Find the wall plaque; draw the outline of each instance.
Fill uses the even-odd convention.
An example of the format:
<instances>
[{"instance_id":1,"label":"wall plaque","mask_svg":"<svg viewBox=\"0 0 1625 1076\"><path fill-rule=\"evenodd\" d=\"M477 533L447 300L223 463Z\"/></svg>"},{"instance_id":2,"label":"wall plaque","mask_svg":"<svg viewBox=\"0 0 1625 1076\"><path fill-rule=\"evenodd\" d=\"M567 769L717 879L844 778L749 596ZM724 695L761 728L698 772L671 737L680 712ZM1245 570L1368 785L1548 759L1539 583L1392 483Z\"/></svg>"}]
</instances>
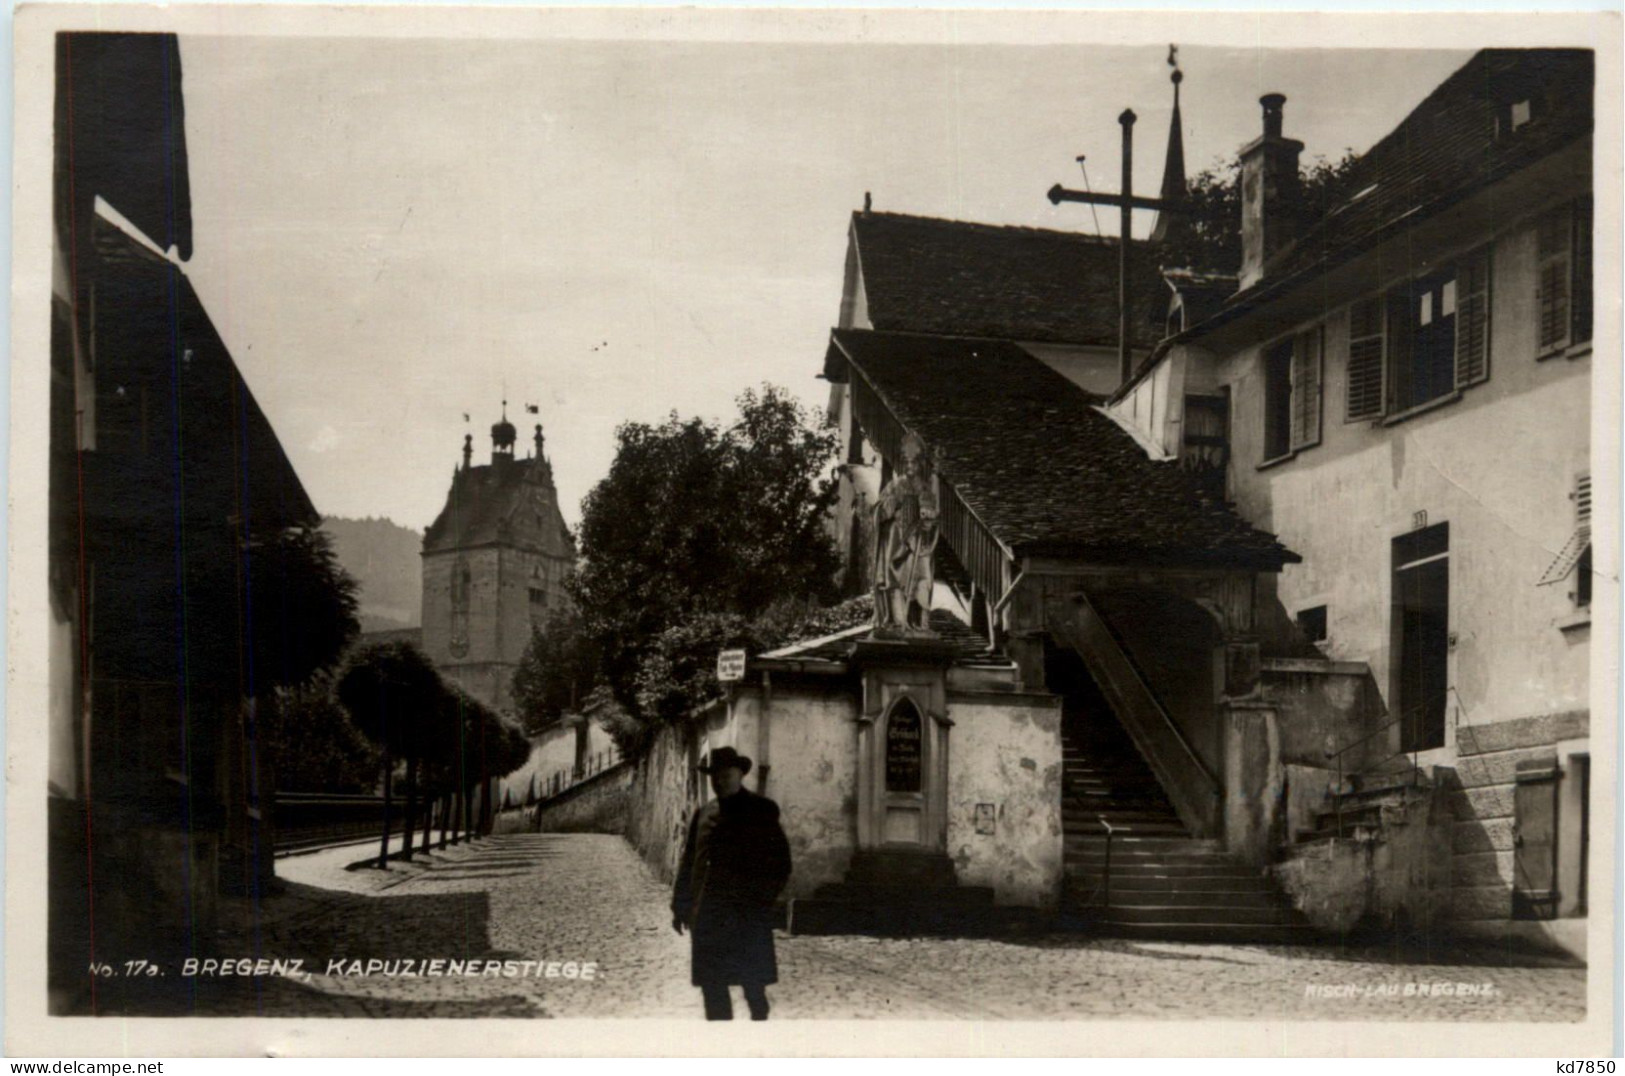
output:
<instances>
[{"instance_id":1,"label":"wall plaque","mask_svg":"<svg viewBox=\"0 0 1625 1076\"><path fill-rule=\"evenodd\" d=\"M888 792L919 792L921 788L922 756L922 724L919 710L911 703L904 701L894 708L887 723L886 734L886 787Z\"/></svg>"}]
</instances>

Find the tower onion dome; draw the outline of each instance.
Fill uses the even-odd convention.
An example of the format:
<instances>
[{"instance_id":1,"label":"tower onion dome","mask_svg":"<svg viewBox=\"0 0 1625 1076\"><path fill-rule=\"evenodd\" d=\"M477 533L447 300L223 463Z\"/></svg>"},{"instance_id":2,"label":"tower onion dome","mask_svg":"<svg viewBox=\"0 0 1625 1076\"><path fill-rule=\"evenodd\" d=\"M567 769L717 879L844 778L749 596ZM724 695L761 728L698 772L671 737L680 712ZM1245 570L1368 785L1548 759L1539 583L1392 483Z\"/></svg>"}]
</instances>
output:
<instances>
[{"instance_id":1,"label":"tower onion dome","mask_svg":"<svg viewBox=\"0 0 1625 1076\"><path fill-rule=\"evenodd\" d=\"M494 450L512 453L517 439L517 431L514 425L509 422L506 416L506 409L504 400L502 417L500 421L491 427L491 435Z\"/></svg>"}]
</instances>

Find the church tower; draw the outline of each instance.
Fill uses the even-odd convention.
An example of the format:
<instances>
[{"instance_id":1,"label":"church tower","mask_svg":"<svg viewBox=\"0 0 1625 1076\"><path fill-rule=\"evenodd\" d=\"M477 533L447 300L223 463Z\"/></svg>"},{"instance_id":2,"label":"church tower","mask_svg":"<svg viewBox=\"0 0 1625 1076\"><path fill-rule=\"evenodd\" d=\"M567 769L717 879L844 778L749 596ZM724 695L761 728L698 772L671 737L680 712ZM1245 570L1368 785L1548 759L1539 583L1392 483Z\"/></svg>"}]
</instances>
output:
<instances>
[{"instance_id":1,"label":"church tower","mask_svg":"<svg viewBox=\"0 0 1625 1076\"><path fill-rule=\"evenodd\" d=\"M535 627L543 627L549 612L567 602L562 582L575 561L574 541L562 517L540 423L534 427L532 452L522 459L516 456L517 430L507 417L505 400L501 420L492 426L490 464L474 466L472 435L465 436L461 465L456 468L444 507L424 535L423 550L422 638L424 651L442 674L497 711L513 713L511 680Z\"/></svg>"},{"instance_id":2,"label":"church tower","mask_svg":"<svg viewBox=\"0 0 1625 1076\"><path fill-rule=\"evenodd\" d=\"M1164 171L1159 200L1168 208L1159 212L1149 239L1153 243L1167 243L1182 237L1189 224L1184 212L1189 199L1183 145L1183 126L1180 105L1180 87L1184 77L1178 65L1177 48L1171 45L1167 64L1172 68L1170 78L1173 88L1173 104Z\"/></svg>"}]
</instances>

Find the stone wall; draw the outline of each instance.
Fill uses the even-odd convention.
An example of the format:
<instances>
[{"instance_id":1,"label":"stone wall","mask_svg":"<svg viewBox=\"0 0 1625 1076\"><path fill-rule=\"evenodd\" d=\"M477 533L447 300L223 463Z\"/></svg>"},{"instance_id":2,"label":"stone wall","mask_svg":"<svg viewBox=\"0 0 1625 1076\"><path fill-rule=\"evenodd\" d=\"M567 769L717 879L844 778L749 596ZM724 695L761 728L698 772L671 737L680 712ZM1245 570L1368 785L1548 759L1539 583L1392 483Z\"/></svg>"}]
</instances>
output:
<instances>
[{"instance_id":1,"label":"stone wall","mask_svg":"<svg viewBox=\"0 0 1625 1076\"><path fill-rule=\"evenodd\" d=\"M694 805L698 802L699 778L693 768L698 762L699 731L685 727L667 727L657 733L648 752L631 767L632 774L627 794L626 837L659 878L666 881L674 880L688 822Z\"/></svg>"},{"instance_id":2,"label":"stone wall","mask_svg":"<svg viewBox=\"0 0 1625 1076\"><path fill-rule=\"evenodd\" d=\"M588 716L569 714L558 724L531 738L532 750L525 764L502 779L501 786L504 799L523 803L536 795L546 795L550 783L563 772L566 785L576 764L579 726L585 724L586 764L593 769L602 769L619 757L612 738L600 720Z\"/></svg>"},{"instance_id":3,"label":"stone wall","mask_svg":"<svg viewBox=\"0 0 1625 1076\"><path fill-rule=\"evenodd\" d=\"M1459 729L1455 773L1445 775L1446 793L1455 818L1451 847L1454 915L1460 921L1510 919L1514 861L1516 767L1520 761L1553 756L1559 742L1586 738L1589 724L1587 711L1564 712ZM1559 847L1560 863L1575 851Z\"/></svg>"},{"instance_id":4,"label":"stone wall","mask_svg":"<svg viewBox=\"0 0 1625 1076\"><path fill-rule=\"evenodd\" d=\"M1285 776L1281 763L1278 715L1270 705L1235 702L1224 707L1224 747L1222 780L1225 849L1255 866L1267 862L1285 834Z\"/></svg>"},{"instance_id":5,"label":"stone wall","mask_svg":"<svg viewBox=\"0 0 1625 1076\"><path fill-rule=\"evenodd\" d=\"M629 763L620 763L575 785L558 795L534 805L517 807L499 812L493 822L492 833L547 832L580 832L622 834L626 833L634 766Z\"/></svg>"},{"instance_id":6,"label":"stone wall","mask_svg":"<svg viewBox=\"0 0 1625 1076\"><path fill-rule=\"evenodd\" d=\"M662 879L673 878L690 816L709 793L693 768L702 754L729 745L756 761L745 786L778 802L794 865L785 898L811 897L821 885L843 881L858 841L858 697L850 681L798 678L742 683L730 705L718 704L687 729L664 729L636 768L628 790L627 838ZM1060 701L1049 694L962 690L950 692L946 803L946 848L961 884L993 887L998 903L1052 909L1058 899L1062 869Z\"/></svg>"},{"instance_id":7,"label":"stone wall","mask_svg":"<svg viewBox=\"0 0 1625 1076\"><path fill-rule=\"evenodd\" d=\"M730 717L719 708L723 721L708 729L702 751L726 744L755 759L758 767L746 780L746 786L777 801L792 856L792 874L785 897L809 897L820 884L842 881L856 844L858 758L857 697L847 684L828 685L812 679L786 683L781 677L767 687L759 680L740 687Z\"/></svg>"},{"instance_id":8,"label":"stone wall","mask_svg":"<svg viewBox=\"0 0 1625 1076\"><path fill-rule=\"evenodd\" d=\"M555 797L538 805L536 831L541 832L585 832L623 834L626 830L629 805L629 794L635 771L631 764L623 763L583 781Z\"/></svg>"},{"instance_id":9,"label":"stone wall","mask_svg":"<svg viewBox=\"0 0 1625 1076\"><path fill-rule=\"evenodd\" d=\"M1337 934L1368 927L1405 937L1425 937L1445 927L1450 915L1452 874L1449 849L1452 817L1445 797L1429 789L1415 789L1383 809L1383 822L1378 836L1355 839L1327 838L1291 848L1286 858L1271 870L1296 907L1319 929Z\"/></svg>"},{"instance_id":10,"label":"stone wall","mask_svg":"<svg viewBox=\"0 0 1625 1076\"><path fill-rule=\"evenodd\" d=\"M1368 666L1360 662L1340 662L1295 658L1267 658L1262 663L1261 685L1264 697L1274 708L1279 716L1282 761L1289 764L1336 768L1327 751L1344 750L1344 770L1352 772L1391 753L1386 737L1376 733L1385 715L1382 698ZM1364 737L1370 737L1365 743L1350 747Z\"/></svg>"},{"instance_id":11,"label":"stone wall","mask_svg":"<svg viewBox=\"0 0 1625 1076\"><path fill-rule=\"evenodd\" d=\"M949 737L947 813L947 852L954 861L959 884L993 887L997 903L1053 910L1059 897L1062 869L1062 852L1060 698L1052 695L991 693L949 695L949 715L954 724ZM992 833L977 829L977 806L992 810Z\"/></svg>"}]
</instances>

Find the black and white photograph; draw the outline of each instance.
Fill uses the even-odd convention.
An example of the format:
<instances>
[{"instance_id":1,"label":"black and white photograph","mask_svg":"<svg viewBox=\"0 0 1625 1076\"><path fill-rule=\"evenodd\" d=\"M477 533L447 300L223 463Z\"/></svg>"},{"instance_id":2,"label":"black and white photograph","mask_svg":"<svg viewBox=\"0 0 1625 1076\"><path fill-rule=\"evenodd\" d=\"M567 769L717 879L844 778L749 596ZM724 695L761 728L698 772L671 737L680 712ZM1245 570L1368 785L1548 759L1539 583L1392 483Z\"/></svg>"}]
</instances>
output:
<instances>
[{"instance_id":1,"label":"black and white photograph","mask_svg":"<svg viewBox=\"0 0 1625 1076\"><path fill-rule=\"evenodd\" d=\"M294 1053L854 1053L1601 1053L1613 1039L1618 668L1620 24L1617 13L1544 17L819 10L39 7L17 15L8 663L7 1052Z\"/></svg>"}]
</instances>

